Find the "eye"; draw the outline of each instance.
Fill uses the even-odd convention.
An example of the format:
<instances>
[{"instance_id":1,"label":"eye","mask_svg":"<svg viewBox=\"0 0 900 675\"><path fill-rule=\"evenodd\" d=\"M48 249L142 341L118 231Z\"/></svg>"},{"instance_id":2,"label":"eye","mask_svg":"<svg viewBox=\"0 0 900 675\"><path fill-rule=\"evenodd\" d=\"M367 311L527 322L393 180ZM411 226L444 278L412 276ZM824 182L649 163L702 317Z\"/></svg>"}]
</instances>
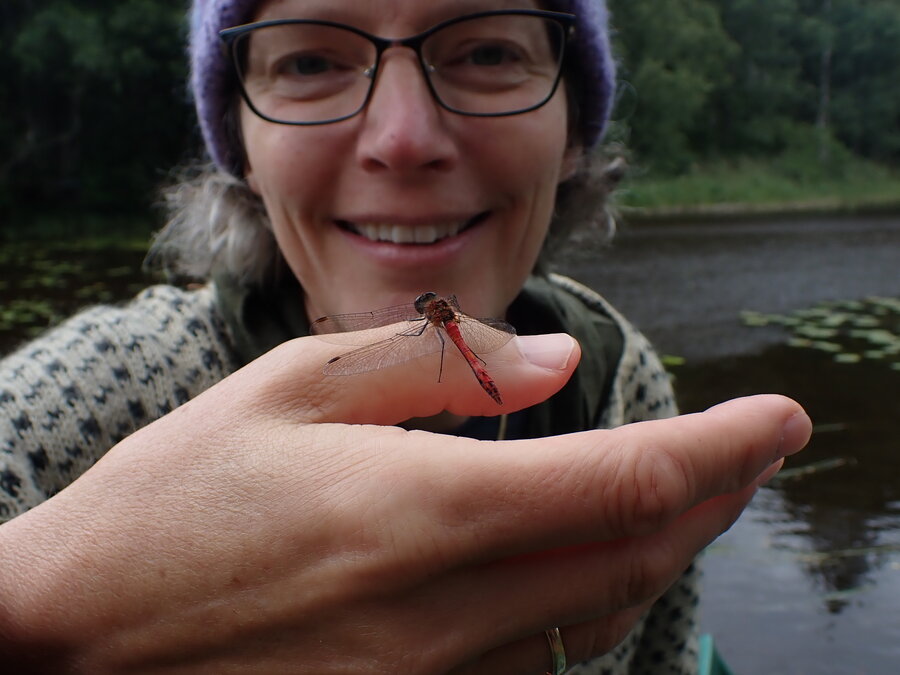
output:
<instances>
[{"instance_id":1,"label":"eye","mask_svg":"<svg viewBox=\"0 0 900 675\"><path fill-rule=\"evenodd\" d=\"M488 44L480 45L472 49L468 55L468 59L472 64L482 66L496 66L519 60L518 55L501 44Z\"/></svg>"},{"instance_id":2,"label":"eye","mask_svg":"<svg viewBox=\"0 0 900 675\"><path fill-rule=\"evenodd\" d=\"M315 54L298 54L282 59L278 66L278 71L285 74L303 76L309 76L320 75L335 69L335 65L333 61L321 55Z\"/></svg>"}]
</instances>

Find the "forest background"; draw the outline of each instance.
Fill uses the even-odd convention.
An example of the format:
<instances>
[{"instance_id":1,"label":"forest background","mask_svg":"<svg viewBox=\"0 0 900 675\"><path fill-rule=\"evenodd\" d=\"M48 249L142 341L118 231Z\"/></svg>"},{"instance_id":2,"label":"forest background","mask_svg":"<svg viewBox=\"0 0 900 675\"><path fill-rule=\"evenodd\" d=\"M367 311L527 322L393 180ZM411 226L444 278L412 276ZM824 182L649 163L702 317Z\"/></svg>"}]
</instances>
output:
<instances>
[{"instance_id":1,"label":"forest background","mask_svg":"<svg viewBox=\"0 0 900 675\"><path fill-rule=\"evenodd\" d=\"M735 205L811 204L846 208L900 205L900 0L610 0L620 81L614 122L606 138L611 148L625 152L631 170L620 198L624 206L663 208L720 203ZM3 0L0 4L0 232L25 215L64 213L118 214L147 212L173 167L201 157L201 145L186 84L186 2L166 0Z\"/></svg>"}]
</instances>

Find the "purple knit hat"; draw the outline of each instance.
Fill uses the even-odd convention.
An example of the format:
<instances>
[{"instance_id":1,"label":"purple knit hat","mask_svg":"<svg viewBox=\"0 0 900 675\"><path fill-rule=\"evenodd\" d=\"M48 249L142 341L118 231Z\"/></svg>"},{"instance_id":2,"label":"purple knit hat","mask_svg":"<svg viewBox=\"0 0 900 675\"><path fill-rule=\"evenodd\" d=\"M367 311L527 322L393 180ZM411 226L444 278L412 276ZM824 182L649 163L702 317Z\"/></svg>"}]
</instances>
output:
<instances>
[{"instance_id":1,"label":"purple knit hat","mask_svg":"<svg viewBox=\"0 0 900 675\"><path fill-rule=\"evenodd\" d=\"M221 49L218 34L219 30L249 22L260 0L193 0L190 25L191 84L201 129L209 154L219 167L236 175L241 175L241 149L234 146L234 136L228 132L226 119L229 103L234 93L229 64ZM604 0L552 0L544 4L550 9L572 13L577 16L575 41L572 45L581 77L574 84L581 107L578 123L584 144L589 148L598 141L605 128L612 107L615 79L615 66L611 52L608 31L608 15Z\"/></svg>"}]
</instances>

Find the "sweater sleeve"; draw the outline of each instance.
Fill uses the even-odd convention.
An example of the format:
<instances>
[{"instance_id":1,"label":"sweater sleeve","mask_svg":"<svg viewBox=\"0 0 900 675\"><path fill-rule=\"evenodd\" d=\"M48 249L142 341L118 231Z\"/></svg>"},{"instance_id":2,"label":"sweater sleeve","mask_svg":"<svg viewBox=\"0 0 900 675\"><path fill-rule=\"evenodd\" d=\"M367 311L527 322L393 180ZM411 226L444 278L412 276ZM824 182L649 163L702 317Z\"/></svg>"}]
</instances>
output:
<instances>
[{"instance_id":1,"label":"sweater sleeve","mask_svg":"<svg viewBox=\"0 0 900 675\"><path fill-rule=\"evenodd\" d=\"M638 627L620 648L621 652L630 652L629 675L656 675L662 673L673 675L694 675L698 667L699 638L697 613L699 602L699 570L696 559L685 572L652 606ZM614 397L619 396L618 412L622 415L616 422L622 424L670 417L679 414L670 378L656 352L646 338L622 319L625 347L618 375L614 385Z\"/></svg>"},{"instance_id":2,"label":"sweater sleeve","mask_svg":"<svg viewBox=\"0 0 900 675\"><path fill-rule=\"evenodd\" d=\"M619 646L602 657L576 665L566 672L572 675L695 675L698 667L698 631L697 627L698 587L698 571L696 560L675 583L655 603ZM581 297L585 303L613 319L623 334L623 351L614 376L608 405L601 416L600 427L610 428L630 423L670 417L679 414L670 378L649 341L604 299L590 289L570 279L553 274L553 281Z\"/></svg>"},{"instance_id":3,"label":"sweater sleeve","mask_svg":"<svg viewBox=\"0 0 900 675\"><path fill-rule=\"evenodd\" d=\"M188 291L164 285L148 288L126 306L98 306L85 310L0 361L0 522L8 520L44 501L77 478L118 441L205 390L235 369L225 327L217 315L211 287Z\"/></svg>"}]
</instances>

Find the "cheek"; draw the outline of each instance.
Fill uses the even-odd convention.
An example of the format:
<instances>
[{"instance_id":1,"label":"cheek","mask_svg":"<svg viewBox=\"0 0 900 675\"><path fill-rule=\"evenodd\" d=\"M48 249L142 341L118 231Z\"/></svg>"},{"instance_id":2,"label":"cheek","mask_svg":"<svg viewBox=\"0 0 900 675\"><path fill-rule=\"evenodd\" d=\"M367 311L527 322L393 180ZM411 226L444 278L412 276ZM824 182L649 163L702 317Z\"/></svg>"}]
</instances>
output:
<instances>
[{"instance_id":1,"label":"cheek","mask_svg":"<svg viewBox=\"0 0 900 675\"><path fill-rule=\"evenodd\" d=\"M256 193L265 197L267 192L271 197L283 192L296 190L294 183L301 184L297 177L304 176L307 182L315 179L321 172L314 169L322 166L321 157L316 157L316 149L324 146L323 142L313 142L323 134L311 135L307 129L270 123L257 117L244 106L241 111L241 128L247 160L245 178Z\"/></svg>"},{"instance_id":2,"label":"cheek","mask_svg":"<svg viewBox=\"0 0 900 675\"><path fill-rule=\"evenodd\" d=\"M290 139L284 137L279 128L269 133L258 133L247 139L248 179L255 178L256 185L271 187L276 186L300 167L296 166L298 154L291 151Z\"/></svg>"},{"instance_id":3,"label":"cheek","mask_svg":"<svg viewBox=\"0 0 900 675\"><path fill-rule=\"evenodd\" d=\"M553 199L557 185L565 176L570 166L565 112L563 106L548 106L544 114L527 113L518 117L505 118L505 124L517 123L515 133L486 134L479 146L482 157L495 157L491 170L495 180L507 185L512 189L529 192L535 200ZM535 113L544 112L542 108Z\"/></svg>"},{"instance_id":4,"label":"cheek","mask_svg":"<svg viewBox=\"0 0 900 675\"><path fill-rule=\"evenodd\" d=\"M245 177L252 190L262 198L272 218L276 219L281 210L307 212L315 205L311 203L312 197L325 195L330 181L326 166L298 139L299 134L292 134L293 129L286 127L286 131L271 124L272 129L247 139L247 170Z\"/></svg>"}]
</instances>

